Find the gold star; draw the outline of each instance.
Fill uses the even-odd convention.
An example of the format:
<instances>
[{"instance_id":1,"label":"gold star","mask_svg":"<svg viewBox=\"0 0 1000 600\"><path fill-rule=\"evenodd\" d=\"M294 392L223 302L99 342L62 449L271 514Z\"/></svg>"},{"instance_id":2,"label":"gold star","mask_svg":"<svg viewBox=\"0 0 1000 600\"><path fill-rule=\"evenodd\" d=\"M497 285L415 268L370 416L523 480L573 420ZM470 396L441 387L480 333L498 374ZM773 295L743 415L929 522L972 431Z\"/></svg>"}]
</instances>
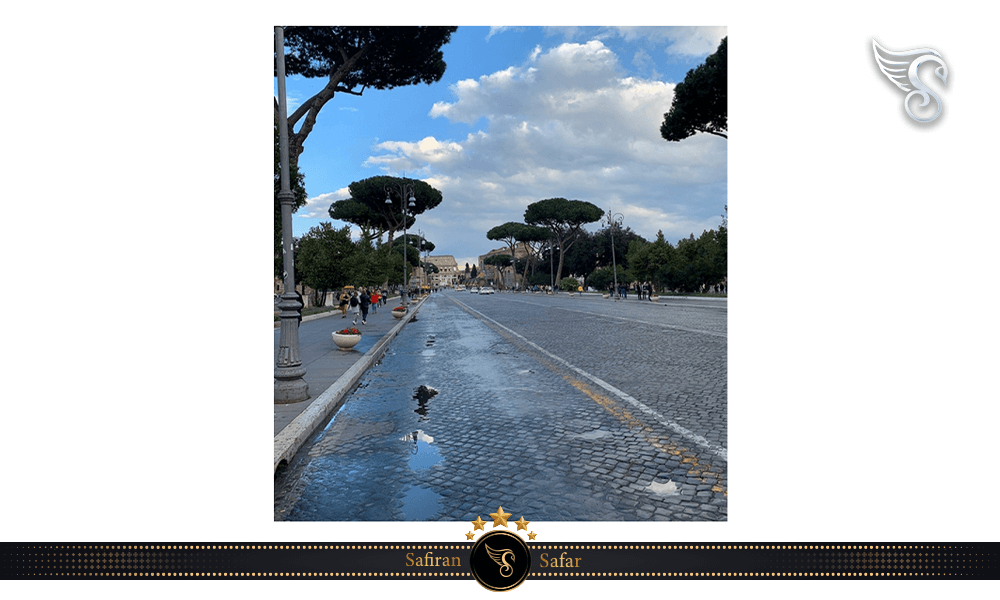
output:
<instances>
[{"instance_id":1,"label":"gold star","mask_svg":"<svg viewBox=\"0 0 1000 600\"><path fill-rule=\"evenodd\" d=\"M525 520L523 516L522 514L522 516L519 520L514 522L517 524L517 531L521 530L522 529L527 530L527 526L530 522Z\"/></svg>"},{"instance_id":2,"label":"gold star","mask_svg":"<svg viewBox=\"0 0 1000 600\"><path fill-rule=\"evenodd\" d=\"M478 515L476 520L471 522L474 526L474 530L484 530L485 521L482 521L480 517Z\"/></svg>"},{"instance_id":3,"label":"gold star","mask_svg":"<svg viewBox=\"0 0 1000 600\"><path fill-rule=\"evenodd\" d=\"M467 532L466 537L467 535L467 540L472 540L474 537L474 533L472 532Z\"/></svg>"},{"instance_id":4,"label":"gold star","mask_svg":"<svg viewBox=\"0 0 1000 600\"><path fill-rule=\"evenodd\" d=\"M500 525L507 527L507 519L512 513L505 513L500 505L497 512L488 514L495 520L493 526L494 528Z\"/></svg>"},{"instance_id":5,"label":"gold star","mask_svg":"<svg viewBox=\"0 0 1000 600\"><path fill-rule=\"evenodd\" d=\"M534 540L536 536L537 535L533 532L529 532L528 534L529 540Z\"/></svg>"}]
</instances>

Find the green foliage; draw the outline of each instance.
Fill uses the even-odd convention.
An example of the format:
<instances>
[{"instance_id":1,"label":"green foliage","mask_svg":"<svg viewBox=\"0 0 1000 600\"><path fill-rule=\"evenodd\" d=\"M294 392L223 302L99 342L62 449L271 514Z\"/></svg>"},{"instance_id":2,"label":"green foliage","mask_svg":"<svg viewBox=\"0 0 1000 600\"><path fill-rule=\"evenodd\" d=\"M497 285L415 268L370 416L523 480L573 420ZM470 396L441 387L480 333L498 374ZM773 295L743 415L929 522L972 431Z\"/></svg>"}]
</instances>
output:
<instances>
[{"instance_id":1,"label":"green foliage","mask_svg":"<svg viewBox=\"0 0 1000 600\"><path fill-rule=\"evenodd\" d=\"M470 279L476 279L478 276L477 271L477 267L476 265L472 265L470 275Z\"/></svg>"},{"instance_id":2,"label":"green foliage","mask_svg":"<svg viewBox=\"0 0 1000 600\"><path fill-rule=\"evenodd\" d=\"M349 268L349 259L355 251L355 245L351 240L349 227L334 229L330 223L325 222L313 228L299 240L298 251L295 259L297 272L301 275L301 282L316 290L333 290L349 283L352 274Z\"/></svg>"},{"instance_id":3,"label":"green foliage","mask_svg":"<svg viewBox=\"0 0 1000 600\"><path fill-rule=\"evenodd\" d=\"M587 279L587 285L599 291L605 291L609 289L614 282L614 273L612 267L602 267L593 271Z\"/></svg>"},{"instance_id":4,"label":"green foliage","mask_svg":"<svg viewBox=\"0 0 1000 600\"><path fill-rule=\"evenodd\" d=\"M444 200L441 192L422 181L385 176L376 176L351 183L348 188L352 197L332 203L329 212L331 218L355 224L375 235L371 239L380 238L382 234L388 232L391 242L395 232L410 228L414 225L416 216L436 207ZM399 194L400 188L413 187L414 207L406 209L405 215ZM386 204L387 197L393 202Z\"/></svg>"},{"instance_id":5,"label":"green foliage","mask_svg":"<svg viewBox=\"0 0 1000 600\"><path fill-rule=\"evenodd\" d=\"M498 240L506 243L510 251L510 255L514 257L516 246L520 243L524 243L528 248L532 257L537 249L537 242L543 241L549 238L550 234L545 228L533 226L515 222L508 222L487 231L487 238L491 240ZM527 266L526 261L515 261L515 276L520 272L522 276Z\"/></svg>"},{"instance_id":6,"label":"green foliage","mask_svg":"<svg viewBox=\"0 0 1000 600\"><path fill-rule=\"evenodd\" d=\"M584 224L595 222L601 219L604 211L592 203L576 200L569 200L562 198L552 198L530 204L525 211L524 219L527 224L542 227L549 231L559 250L559 259L556 271L556 279L561 278L566 253L568 249L572 247Z\"/></svg>"},{"instance_id":7,"label":"green foliage","mask_svg":"<svg viewBox=\"0 0 1000 600\"><path fill-rule=\"evenodd\" d=\"M635 242L629 246L628 257L630 266L628 274L629 280L652 281L657 288L685 292L694 292L723 282L727 278L725 228L706 231L696 240L692 234L689 238L680 240L675 248L665 239L660 231L653 243Z\"/></svg>"},{"instance_id":8,"label":"green foliage","mask_svg":"<svg viewBox=\"0 0 1000 600\"><path fill-rule=\"evenodd\" d=\"M483 259L483 263L497 267L497 269L502 269L511 266L513 262L510 255L504 254L500 254L487 257Z\"/></svg>"},{"instance_id":9,"label":"green foliage","mask_svg":"<svg viewBox=\"0 0 1000 600\"><path fill-rule=\"evenodd\" d=\"M301 75L308 78L337 76L338 91L352 91L356 88L390 89L396 87L421 83L429 84L440 80L446 68L441 49L458 27L298 27L285 27L284 33L286 66L286 75Z\"/></svg>"},{"instance_id":10,"label":"green foliage","mask_svg":"<svg viewBox=\"0 0 1000 600\"><path fill-rule=\"evenodd\" d=\"M402 284L402 260L398 255L394 257L388 248L375 248L369 243L364 240L360 240L354 244L354 250L350 256L346 258L344 266L348 273L348 283L357 287L371 287L381 285L388 280L396 281L392 274L398 273L398 282Z\"/></svg>"},{"instance_id":11,"label":"green foliage","mask_svg":"<svg viewBox=\"0 0 1000 600\"><path fill-rule=\"evenodd\" d=\"M663 138L669 141L680 141L698 132L704 132L727 138L727 94L727 38L724 38L715 53L707 57L705 63L689 71L683 81L675 87L673 101L669 112L665 114L660 132Z\"/></svg>"},{"instance_id":12,"label":"green foliage","mask_svg":"<svg viewBox=\"0 0 1000 600\"><path fill-rule=\"evenodd\" d=\"M576 278L567 277L560 280L558 285L559 289L566 291L576 291L581 284Z\"/></svg>"},{"instance_id":13,"label":"green foliage","mask_svg":"<svg viewBox=\"0 0 1000 600\"><path fill-rule=\"evenodd\" d=\"M525 212L525 222L531 225L537 225L545 228L556 234L563 234L577 230L584 224L599 221L603 215L603 210L591 203L577 200L569 200L562 198L553 198L529 204Z\"/></svg>"},{"instance_id":14,"label":"green foliage","mask_svg":"<svg viewBox=\"0 0 1000 600\"><path fill-rule=\"evenodd\" d=\"M404 241L406 247L405 251L407 263L414 267L420 266L421 237L408 233L406 235L395 239L391 246L392 252L399 255L401 259L404 252Z\"/></svg>"}]
</instances>

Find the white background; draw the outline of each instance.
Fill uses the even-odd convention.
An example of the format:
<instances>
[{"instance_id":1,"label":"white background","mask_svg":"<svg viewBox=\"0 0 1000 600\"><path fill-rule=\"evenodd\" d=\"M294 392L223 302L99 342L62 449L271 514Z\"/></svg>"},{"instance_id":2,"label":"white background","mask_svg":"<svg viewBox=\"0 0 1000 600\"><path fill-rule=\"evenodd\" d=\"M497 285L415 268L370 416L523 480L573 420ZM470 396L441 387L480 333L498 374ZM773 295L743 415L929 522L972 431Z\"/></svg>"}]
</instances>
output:
<instances>
[{"instance_id":1,"label":"white background","mask_svg":"<svg viewBox=\"0 0 1000 600\"><path fill-rule=\"evenodd\" d=\"M383 1L377 10L350 12L355 21L440 24L727 24L730 41L729 521L725 523L531 523L539 541L722 542L996 541L997 536L994 428L997 418L995 277L996 61L991 50L992 23L965 3L910 3L883 10L861 3L716 2L704 8L615 2L615 11L539 13L535 2L505 2L503 13L474 13ZM9 16L13 31L1 42L8 62L5 249L8 268L2 303L6 320L2 451L7 467L2 500L2 541L124 541L249 542L423 541L462 542L467 524L274 523L272 508L272 330L261 319L271 308L271 129L262 125L272 110L271 47L274 22L331 22L345 17L340 3L301 3L291 12L244 14L182 1L163 14L108 2ZM486 593L473 582L239 582L103 583L101 592L117 597L233 593L263 598L278 593L464 595ZM930 127L916 125L902 111L903 95L875 68L871 37L889 49L935 47L950 66L949 84L929 83L944 101L943 115ZM559 584L529 580L513 594L731 594L748 588L786 597L858 594L855 582L583 582ZM865 583L865 593L936 596L960 583ZM198 217L229 209L233 197L244 202L222 231ZM79 582L27 583L62 596ZM496 499L514 513L517 499Z\"/></svg>"}]
</instances>

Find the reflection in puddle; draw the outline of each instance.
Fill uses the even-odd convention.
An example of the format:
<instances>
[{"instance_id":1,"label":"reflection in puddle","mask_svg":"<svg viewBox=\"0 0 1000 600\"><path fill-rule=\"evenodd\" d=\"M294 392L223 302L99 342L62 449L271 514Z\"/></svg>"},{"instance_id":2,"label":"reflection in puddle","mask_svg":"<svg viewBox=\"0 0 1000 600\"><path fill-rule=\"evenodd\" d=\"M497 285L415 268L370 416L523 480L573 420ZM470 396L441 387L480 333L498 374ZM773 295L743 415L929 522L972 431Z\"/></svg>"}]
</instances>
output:
<instances>
[{"instance_id":1,"label":"reflection in puddle","mask_svg":"<svg viewBox=\"0 0 1000 600\"><path fill-rule=\"evenodd\" d=\"M428 468L440 462L442 458L437 448L431 445L434 442L433 437L427 435L421 430L417 430L399 439L405 442L411 442L410 449L409 465L412 470L420 470Z\"/></svg>"},{"instance_id":2,"label":"reflection in puddle","mask_svg":"<svg viewBox=\"0 0 1000 600\"><path fill-rule=\"evenodd\" d=\"M418 400L418 408L413 411L421 416L420 421L427 421L428 405L428 400L437 394L438 390L427 386L421 385L417 389L413 397Z\"/></svg>"},{"instance_id":3,"label":"reflection in puddle","mask_svg":"<svg viewBox=\"0 0 1000 600\"><path fill-rule=\"evenodd\" d=\"M407 492L402 499L403 505L402 510L405 520L428 520L437 514L440 509L440 495L429 490L412 486Z\"/></svg>"}]
</instances>

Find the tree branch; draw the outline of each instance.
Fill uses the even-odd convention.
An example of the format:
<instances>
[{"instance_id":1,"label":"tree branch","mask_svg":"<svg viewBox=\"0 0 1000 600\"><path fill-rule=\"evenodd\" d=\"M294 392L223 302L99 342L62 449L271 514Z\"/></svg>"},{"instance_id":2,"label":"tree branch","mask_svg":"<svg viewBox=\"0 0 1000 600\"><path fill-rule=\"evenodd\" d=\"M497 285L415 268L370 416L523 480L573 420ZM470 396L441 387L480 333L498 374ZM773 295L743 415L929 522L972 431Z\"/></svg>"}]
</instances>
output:
<instances>
[{"instance_id":1,"label":"tree branch","mask_svg":"<svg viewBox=\"0 0 1000 600\"><path fill-rule=\"evenodd\" d=\"M719 136L728 139L727 135L722 133L717 132L713 130L696 128L696 130L702 132L711 134Z\"/></svg>"},{"instance_id":2,"label":"tree branch","mask_svg":"<svg viewBox=\"0 0 1000 600\"><path fill-rule=\"evenodd\" d=\"M292 164L297 164L297 160L303 149L303 145L305 140L311 132L320 111L323 107L334 95L338 91L357 94L345 88L340 83L345 76L352 71L357 63L367 51L368 46L364 46L357 52L343 63L335 72L331 73L329 81L325 87L312 97L305 101L288 119L290 157ZM305 120L297 133L293 133L294 125L305 115Z\"/></svg>"},{"instance_id":3,"label":"tree branch","mask_svg":"<svg viewBox=\"0 0 1000 600\"><path fill-rule=\"evenodd\" d=\"M347 88L342 86L338 86L335 90L335 92L339 92L351 95L362 96L364 89L360 91L355 91L352 89Z\"/></svg>"}]
</instances>

